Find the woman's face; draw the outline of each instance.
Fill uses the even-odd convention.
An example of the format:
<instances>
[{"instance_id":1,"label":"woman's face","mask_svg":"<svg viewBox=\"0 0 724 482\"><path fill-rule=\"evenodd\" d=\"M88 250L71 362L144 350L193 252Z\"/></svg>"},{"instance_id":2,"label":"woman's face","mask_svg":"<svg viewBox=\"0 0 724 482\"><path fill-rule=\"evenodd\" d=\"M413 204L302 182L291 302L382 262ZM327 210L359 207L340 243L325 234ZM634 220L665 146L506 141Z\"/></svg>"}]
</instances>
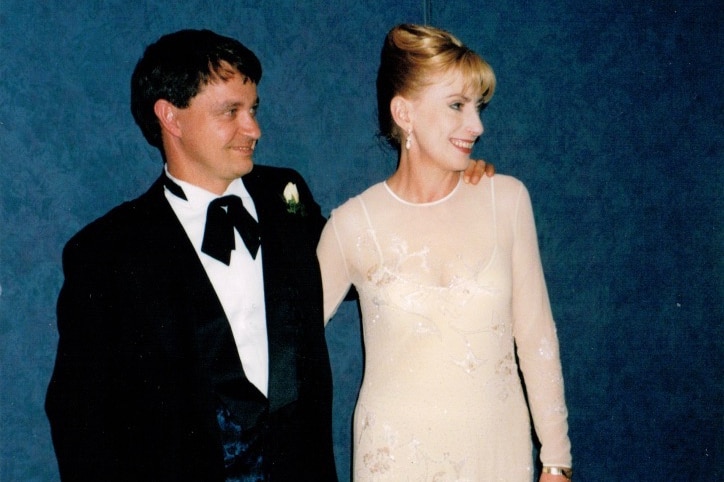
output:
<instances>
[{"instance_id":1,"label":"woman's face","mask_svg":"<svg viewBox=\"0 0 724 482\"><path fill-rule=\"evenodd\" d=\"M426 164L430 164L442 169L458 171L463 170L468 166L474 143L483 132L483 126L480 115L482 105L482 94L469 86L462 74L453 70L435 78L433 82L410 100L410 119L413 135L409 153L410 157Z\"/></svg>"}]
</instances>

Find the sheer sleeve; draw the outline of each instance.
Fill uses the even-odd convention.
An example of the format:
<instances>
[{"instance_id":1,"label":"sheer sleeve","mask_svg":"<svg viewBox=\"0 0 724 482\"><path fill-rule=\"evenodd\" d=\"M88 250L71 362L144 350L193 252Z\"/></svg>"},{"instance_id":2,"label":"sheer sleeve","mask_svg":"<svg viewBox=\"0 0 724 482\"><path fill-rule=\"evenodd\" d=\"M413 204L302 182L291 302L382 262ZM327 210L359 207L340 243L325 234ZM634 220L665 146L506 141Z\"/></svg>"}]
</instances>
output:
<instances>
[{"instance_id":1,"label":"sheer sleeve","mask_svg":"<svg viewBox=\"0 0 724 482\"><path fill-rule=\"evenodd\" d=\"M529 195L525 187L521 185L515 213L515 228L513 250L513 291L512 298L514 333L521 368L527 389L529 404L536 432L542 444L540 457L544 465L572 467L563 380L559 354L559 345L541 263L532 208Z\"/></svg>"},{"instance_id":2,"label":"sheer sleeve","mask_svg":"<svg viewBox=\"0 0 724 482\"><path fill-rule=\"evenodd\" d=\"M333 212L322 233L317 252L321 271L324 297L324 316L325 324L333 317L351 285L351 281L346 260L337 226L337 218L341 215L337 212Z\"/></svg>"}]
</instances>

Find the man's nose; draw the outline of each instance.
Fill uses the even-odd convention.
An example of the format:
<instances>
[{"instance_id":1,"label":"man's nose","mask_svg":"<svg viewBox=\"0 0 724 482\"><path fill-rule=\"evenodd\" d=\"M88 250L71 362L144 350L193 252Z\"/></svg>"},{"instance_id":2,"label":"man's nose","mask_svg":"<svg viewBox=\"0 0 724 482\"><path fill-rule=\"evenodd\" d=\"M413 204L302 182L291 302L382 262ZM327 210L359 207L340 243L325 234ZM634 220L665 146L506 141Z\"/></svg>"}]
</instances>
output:
<instances>
[{"instance_id":1,"label":"man's nose","mask_svg":"<svg viewBox=\"0 0 724 482\"><path fill-rule=\"evenodd\" d=\"M255 139L259 139L261 136L261 130L257 120L254 116L249 115L247 116L243 116L240 120L240 128L243 133L249 137Z\"/></svg>"}]
</instances>

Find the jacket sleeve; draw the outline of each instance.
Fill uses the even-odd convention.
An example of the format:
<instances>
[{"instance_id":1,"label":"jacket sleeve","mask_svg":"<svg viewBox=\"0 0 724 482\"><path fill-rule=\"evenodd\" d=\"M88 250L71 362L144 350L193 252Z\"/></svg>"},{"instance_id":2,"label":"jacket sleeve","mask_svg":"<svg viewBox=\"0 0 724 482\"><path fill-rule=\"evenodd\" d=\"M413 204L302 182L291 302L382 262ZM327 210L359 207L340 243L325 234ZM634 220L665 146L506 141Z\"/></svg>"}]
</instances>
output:
<instances>
[{"instance_id":1,"label":"jacket sleeve","mask_svg":"<svg viewBox=\"0 0 724 482\"><path fill-rule=\"evenodd\" d=\"M104 277L99 275L99 263L92 250L81 248L76 236L64 249L63 262L65 278L57 304L57 315L59 338L55 367L49 384L45 406L51 428L52 437L62 480L108 480L108 475L120 476L116 461L123 458L117 443L120 434L112 416L117 405L121 403L119 388L112 366L112 335L107 328L113 316L113 303Z\"/></svg>"}]
</instances>

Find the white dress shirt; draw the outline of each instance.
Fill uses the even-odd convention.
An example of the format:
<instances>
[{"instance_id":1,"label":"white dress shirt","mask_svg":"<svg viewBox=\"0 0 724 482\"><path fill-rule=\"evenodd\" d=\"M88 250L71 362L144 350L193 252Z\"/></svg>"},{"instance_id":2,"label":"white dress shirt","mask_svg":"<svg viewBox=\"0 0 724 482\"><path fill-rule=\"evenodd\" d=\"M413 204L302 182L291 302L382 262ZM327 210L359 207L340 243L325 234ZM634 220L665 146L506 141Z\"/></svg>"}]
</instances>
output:
<instances>
[{"instance_id":1,"label":"white dress shirt","mask_svg":"<svg viewBox=\"0 0 724 482\"><path fill-rule=\"evenodd\" d=\"M182 225L195 249L219 299L229 321L244 371L248 379L267 397L268 391L268 350L262 262L263 247L257 254L256 259L252 258L239 234L235 231L235 246L228 266L201 251L207 211L209 203L220 196L173 177L166 171L167 176L181 187L188 200L181 199L165 188L165 196ZM254 204L241 179L235 179L223 195L236 195L241 198L244 206L254 218L258 220Z\"/></svg>"}]
</instances>

